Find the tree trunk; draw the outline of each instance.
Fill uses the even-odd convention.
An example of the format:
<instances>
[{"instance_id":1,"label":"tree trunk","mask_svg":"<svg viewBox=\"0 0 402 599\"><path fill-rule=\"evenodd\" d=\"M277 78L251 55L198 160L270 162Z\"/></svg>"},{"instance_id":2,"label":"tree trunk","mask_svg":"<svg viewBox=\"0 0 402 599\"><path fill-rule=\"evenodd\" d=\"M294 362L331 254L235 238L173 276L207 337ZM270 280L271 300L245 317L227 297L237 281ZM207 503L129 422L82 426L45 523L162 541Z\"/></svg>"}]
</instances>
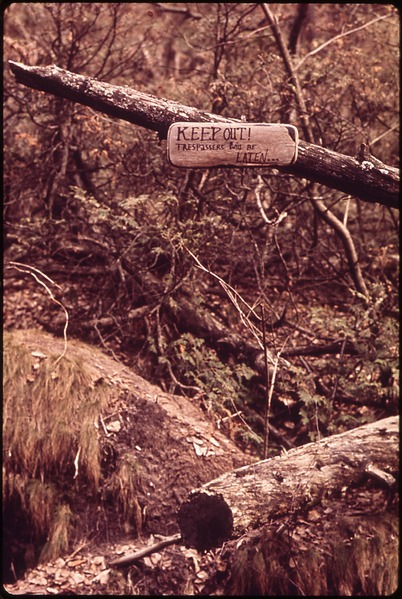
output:
<instances>
[{"instance_id":1,"label":"tree trunk","mask_svg":"<svg viewBox=\"0 0 402 599\"><path fill-rule=\"evenodd\" d=\"M240 122L236 119L227 118L141 92L129 87L113 85L67 71L56 66L38 67L31 67L9 60L10 67L18 82L33 88L53 94L91 107L96 110L158 132L161 139L166 137L169 126L177 121L198 122ZM297 161L291 165L279 169L292 175L315 181L359 198L368 202L377 202L392 208L399 208L399 170L383 164L376 159L368 157L361 162L356 159L304 141L300 141Z\"/></svg>"},{"instance_id":2,"label":"tree trunk","mask_svg":"<svg viewBox=\"0 0 402 599\"><path fill-rule=\"evenodd\" d=\"M286 454L229 472L193 491L180 508L178 517L181 534L185 544L201 550L219 546L231 536L238 537L269 522L284 516L289 517L320 502L322 498L361 483L367 477L375 478L379 483L392 489L397 486L393 476L398 470L398 417L391 417L291 450Z\"/></svg>"}]
</instances>

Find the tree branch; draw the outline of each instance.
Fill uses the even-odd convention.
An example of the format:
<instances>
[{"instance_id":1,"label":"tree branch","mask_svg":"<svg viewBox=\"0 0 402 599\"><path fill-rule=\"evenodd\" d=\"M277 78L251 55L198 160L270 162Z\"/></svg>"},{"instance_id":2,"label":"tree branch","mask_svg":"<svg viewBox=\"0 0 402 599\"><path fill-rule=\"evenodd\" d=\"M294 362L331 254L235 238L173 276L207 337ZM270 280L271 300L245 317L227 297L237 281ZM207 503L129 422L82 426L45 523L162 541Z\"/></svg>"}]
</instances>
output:
<instances>
[{"instance_id":1,"label":"tree branch","mask_svg":"<svg viewBox=\"0 0 402 599\"><path fill-rule=\"evenodd\" d=\"M309 58L322 50L329 45L340 39L357 32L368 27L377 22L383 19L389 18L391 15L387 13L386 15L382 15L358 27L352 29L348 31L343 32L331 38L304 56L300 61L294 68L298 70L301 65Z\"/></svg>"},{"instance_id":2,"label":"tree branch","mask_svg":"<svg viewBox=\"0 0 402 599\"><path fill-rule=\"evenodd\" d=\"M344 223L336 217L322 201L314 196L314 189L310 189L310 195L311 203L316 211L325 222L331 226L342 242L349 265L351 275L357 291L364 297L366 301L369 301L369 293L362 274L352 236ZM293 94L296 100L299 109L303 132L307 140L312 143L314 142L314 134L310 123L302 89L299 78L294 68L293 62L288 49L283 38L281 30L278 25L277 20L271 12L267 4L263 3L261 7L270 25L278 47L284 66L292 84ZM375 168L375 159L371 162L367 161L371 168ZM381 172L382 162L377 166ZM363 168L364 162L360 161L359 162Z\"/></svg>"},{"instance_id":3,"label":"tree branch","mask_svg":"<svg viewBox=\"0 0 402 599\"><path fill-rule=\"evenodd\" d=\"M29 87L59 96L85 105L109 115L158 132L161 139L166 137L169 126L177 121L200 122L239 122L238 119L227 118L141 92L127 86L116 86L64 70L56 66L36 67L27 66L10 60L9 65L17 81ZM399 170L389 166L370 165L360 164L355 158L341 154L307 142L300 141L297 161L290 166L279 169L298 177L302 177L325 185L369 202L377 202L392 208L399 208Z\"/></svg>"},{"instance_id":4,"label":"tree branch","mask_svg":"<svg viewBox=\"0 0 402 599\"><path fill-rule=\"evenodd\" d=\"M128 554L120 558L117 558L108 562L108 566L113 567L127 567L131 565L140 559L159 551L164 548L171 545L181 543L181 534L175 534L160 541L150 546L144 548L135 552Z\"/></svg>"}]
</instances>

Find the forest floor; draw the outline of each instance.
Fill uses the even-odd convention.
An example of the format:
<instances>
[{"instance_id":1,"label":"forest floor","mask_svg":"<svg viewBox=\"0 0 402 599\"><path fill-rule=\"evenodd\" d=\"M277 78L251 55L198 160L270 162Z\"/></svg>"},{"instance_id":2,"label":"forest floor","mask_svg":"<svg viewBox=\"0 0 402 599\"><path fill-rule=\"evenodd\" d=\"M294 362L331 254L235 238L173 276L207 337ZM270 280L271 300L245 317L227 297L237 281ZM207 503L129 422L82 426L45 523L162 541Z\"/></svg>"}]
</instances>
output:
<instances>
[{"instance_id":1,"label":"forest floor","mask_svg":"<svg viewBox=\"0 0 402 599\"><path fill-rule=\"evenodd\" d=\"M172 545L139 560L129 568L119 569L108 567L108 561L159 542L152 534L141 540L109 544L92 542L88 545L79 545L71 554L27 570L24 576L13 584L4 585L5 590L12 595L23 595L27 594L44 595L62 594L67 595L183 595L201 594L213 565L219 559L218 550L201 555L194 549L188 549L181 545Z\"/></svg>"},{"instance_id":2,"label":"forest floor","mask_svg":"<svg viewBox=\"0 0 402 599\"><path fill-rule=\"evenodd\" d=\"M107 388L107 399L97 422L100 444L104 458L100 494L94 497L73 478L74 470L72 465L64 484L71 487L71 508L78 521L68 551L58 557L38 563L39 549L34 540L21 525L2 520L7 532L3 537L3 583L10 594L178 595L209 594L214 583L226 577L230 567L224 553L232 553L237 541L227 543L222 548L201 554L195 550L186 548L178 542L143 557L128 567L116 568L109 563L178 533L176 512L191 490L235 468L255 461L256 457L241 450L224 432L216 413L203 410L195 400L170 394L147 381L125 363L125 357L117 347L101 349L73 338L67 330L67 349L64 360L81 365L90 376L93 387L100 383ZM41 287L21 281L19 285L9 286L4 297L4 330L15 345L21 346L31 362L31 377L36 377L55 359L62 356L65 348L62 336L55 337L44 330L50 305L57 312L62 312ZM122 506L108 496L111 478L119 463L127 455L140 465L140 482L138 488L138 505L141 513L135 522L126 518ZM324 505L305 516L299 527L302 541L310 535L323 547L319 523L333 515L333 506ZM340 507L344 517L348 509L355 513L367 504L384 506L383 494L369 487ZM368 409L364 401L347 406L347 413L359 415ZM375 419L388 415L381 403Z\"/></svg>"}]
</instances>

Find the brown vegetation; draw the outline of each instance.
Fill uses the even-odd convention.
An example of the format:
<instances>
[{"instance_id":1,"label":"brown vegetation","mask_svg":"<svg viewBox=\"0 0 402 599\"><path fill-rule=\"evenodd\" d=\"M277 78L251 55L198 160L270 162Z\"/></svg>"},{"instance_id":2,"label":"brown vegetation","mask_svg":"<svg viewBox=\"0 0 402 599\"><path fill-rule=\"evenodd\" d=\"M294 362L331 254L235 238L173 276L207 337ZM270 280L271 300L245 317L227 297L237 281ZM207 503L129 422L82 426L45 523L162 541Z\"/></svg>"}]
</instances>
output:
<instances>
[{"instance_id":1,"label":"brown vegetation","mask_svg":"<svg viewBox=\"0 0 402 599\"><path fill-rule=\"evenodd\" d=\"M111 557L129 543L146 544L151 535L177 533L176 511L188 491L242 463L278 456L288 449L394 415L398 411L399 333L399 224L397 210L307 180L295 169L292 174L274 169L178 169L167 162L165 144L156 134L73 102L20 85L7 67L4 73L4 329L3 496L7 579L42 560L55 589L58 569L68 570L75 551L82 552L83 568L109 580L106 586L94 581L95 592L153 593L228 592L243 594L386 593L395 587L395 504L373 483L365 482L297 517L277 544L275 523L253 530L243 543L237 538L201 557L179 546L167 547L157 562L141 562L121 575L108 573L101 556ZM346 156L356 166L365 164L368 179L381 163L399 167L399 18L392 5L312 4L304 11L298 5L139 3L13 3L4 12L4 59L33 66L55 65L70 72L180 103L223 118L296 125L302 142L300 156L307 144ZM375 581L366 577L369 562L375 564ZM342 579L345 563L352 565Z\"/></svg>"},{"instance_id":2,"label":"brown vegetation","mask_svg":"<svg viewBox=\"0 0 402 599\"><path fill-rule=\"evenodd\" d=\"M164 535L178 532L175 514L180 502L193 487L246 462L245 455L205 419L203 413L184 398L174 397L147 383L122 364L104 355L101 351L70 339L67 352L63 357L63 341L37 330L24 330L5 334L4 349L3 486L4 540L6 577L11 566L18 575L26 567L64 555L78 544L96 537L97 543L114 541L125 536L135 538L144 532Z\"/></svg>"}]
</instances>

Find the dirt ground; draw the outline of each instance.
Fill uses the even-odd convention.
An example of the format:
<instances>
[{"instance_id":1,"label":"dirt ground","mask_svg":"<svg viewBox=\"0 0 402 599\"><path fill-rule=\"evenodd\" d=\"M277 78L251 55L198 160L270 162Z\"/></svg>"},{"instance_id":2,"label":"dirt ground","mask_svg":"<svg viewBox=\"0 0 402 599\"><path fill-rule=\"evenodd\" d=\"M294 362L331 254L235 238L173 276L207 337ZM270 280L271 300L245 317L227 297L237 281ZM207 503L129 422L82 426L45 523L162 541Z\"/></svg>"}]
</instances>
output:
<instances>
[{"instance_id":1,"label":"dirt ground","mask_svg":"<svg viewBox=\"0 0 402 599\"><path fill-rule=\"evenodd\" d=\"M199 593L207 576L208 562L218 559L212 551L202 556L195 551L176 544L144 558L128 569L118 570L107 566L109 561L178 532L176 513L180 504L191 490L225 472L250 462L250 457L245 456L208 418L204 412L185 398L170 395L140 377L122 363L113 359L100 350L75 340L68 339L66 356L80 357L95 382L101 380L107 383L109 391L107 405L101 416L99 429L106 470L112 470L119 456L130 454L139 466L139 479L138 500L141 510L141 530L137 531L127 524L116 506L107 501L107 493L100 492L100 497L90 500L83 494L77 493L73 509L80 520L80 535L70 553L54 561L29 569L15 581L9 581L5 588L9 593L84 594L186 594L197 587ZM13 338L31 351L33 363L63 354L65 342L39 329L13 331Z\"/></svg>"},{"instance_id":2,"label":"dirt ground","mask_svg":"<svg viewBox=\"0 0 402 599\"><path fill-rule=\"evenodd\" d=\"M108 561L155 543L157 539L152 535L142 541L137 540L130 543L102 544L91 543L91 547L79 546L71 554L27 571L23 578L12 584L4 585L5 590L12 595L30 594L47 595L61 594L66 595L182 595L202 594L211 572L215 572L214 563L220 560L219 552L210 551L202 556L194 549L188 549L180 545L173 545L143 558L128 568L118 569L109 566Z\"/></svg>"}]
</instances>

